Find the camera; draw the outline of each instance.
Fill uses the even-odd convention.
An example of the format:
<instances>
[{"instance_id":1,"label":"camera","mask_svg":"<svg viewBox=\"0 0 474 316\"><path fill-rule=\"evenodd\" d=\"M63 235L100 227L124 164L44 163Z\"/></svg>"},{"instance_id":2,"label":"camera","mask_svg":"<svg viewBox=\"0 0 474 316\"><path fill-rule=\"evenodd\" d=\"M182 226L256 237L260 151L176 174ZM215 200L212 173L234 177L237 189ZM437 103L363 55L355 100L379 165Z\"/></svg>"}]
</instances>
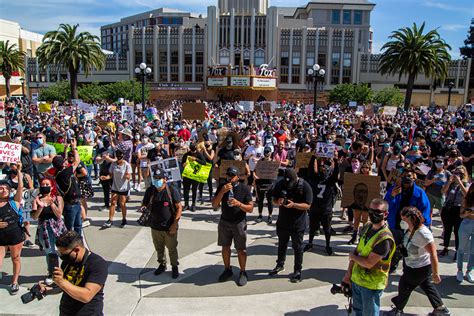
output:
<instances>
[{"instance_id":1,"label":"camera","mask_svg":"<svg viewBox=\"0 0 474 316\"><path fill-rule=\"evenodd\" d=\"M39 285L37 284L35 284L29 291L29 292L21 296L21 301L22 299L23 304L27 304L31 302L36 298L38 301L43 299L45 295L41 292L41 289Z\"/></svg>"},{"instance_id":2,"label":"camera","mask_svg":"<svg viewBox=\"0 0 474 316\"><path fill-rule=\"evenodd\" d=\"M331 294L334 295L338 294L342 294L346 297L348 297L348 298L352 296L352 293L349 284L342 282L340 286L336 284L333 284L332 288L330 290Z\"/></svg>"},{"instance_id":3,"label":"camera","mask_svg":"<svg viewBox=\"0 0 474 316\"><path fill-rule=\"evenodd\" d=\"M281 198L283 198L283 205L287 205L288 203L288 192L286 190L282 190L281 193Z\"/></svg>"}]
</instances>

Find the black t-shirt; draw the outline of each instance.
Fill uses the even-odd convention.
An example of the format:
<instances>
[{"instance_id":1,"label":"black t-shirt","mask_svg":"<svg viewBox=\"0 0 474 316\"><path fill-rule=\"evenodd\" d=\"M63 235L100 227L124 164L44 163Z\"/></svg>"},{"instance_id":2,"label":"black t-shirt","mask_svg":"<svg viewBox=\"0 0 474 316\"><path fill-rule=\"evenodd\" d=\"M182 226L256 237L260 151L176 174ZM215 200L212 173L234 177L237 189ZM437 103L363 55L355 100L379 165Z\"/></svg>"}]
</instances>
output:
<instances>
[{"instance_id":1,"label":"black t-shirt","mask_svg":"<svg viewBox=\"0 0 474 316\"><path fill-rule=\"evenodd\" d=\"M151 161L156 161L160 159L167 159L168 157L168 153L163 149L158 150L155 146L154 148L150 149L147 154L147 158Z\"/></svg>"},{"instance_id":2,"label":"black t-shirt","mask_svg":"<svg viewBox=\"0 0 474 316\"><path fill-rule=\"evenodd\" d=\"M22 146L26 147L29 151L29 153L27 154L23 153L23 151L21 151L21 157L22 169L25 172L30 174L32 170L33 164L31 156L32 151L31 146L31 144L27 141L23 140L21 143Z\"/></svg>"},{"instance_id":3,"label":"black t-shirt","mask_svg":"<svg viewBox=\"0 0 474 316\"><path fill-rule=\"evenodd\" d=\"M234 148L228 149L224 147L225 148L220 149L218 153L219 163L220 165L220 160L234 160Z\"/></svg>"},{"instance_id":4,"label":"black t-shirt","mask_svg":"<svg viewBox=\"0 0 474 316\"><path fill-rule=\"evenodd\" d=\"M100 165L99 163L99 172L100 176L107 176L109 175L109 171L111 164L112 163L105 160L104 159ZM106 148L99 148L97 152L97 156L102 156L103 154L108 152L110 157L112 157L114 156L112 151Z\"/></svg>"},{"instance_id":5,"label":"black t-shirt","mask_svg":"<svg viewBox=\"0 0 474 316\"><path fill-rule=\"evenodd\" d=\"M93 283L102 285L102 289L98 292L90 302L86 304L74 299L64 292L63 293L60 304L60 315L103 315L103 287L105 284L108 274L108 263L101 257L94 253L90 253L85 261L71 265L64 263L61 264L61 268L64 272L64 278L73 284L80 287L84 287L86 283Z\"/></svg>"},{"instance_id":6,"label":"black t-shirt","mask_svg":"<svg viewBox=\"0 0 474 316\"><path fill-rule=\"evenodd\" d=\"M242 211L239 207L230 207L227 202L228 202L230 191L224 194L221 202L221 206L222 212L221 219L228 222L235 223L241 222L241 221L246 219L246 212ZM244 204L246 204L252 201L252 195L250 189L246 184L238 183L233 187L232 192L235 199ZM216 192L220 192L224 184L220 184L218 187Z\"/></svg>"},{"instance_id":7,"label":"black t-shirt","mask_svg":"<svg viewBox=\"0 0 474 316\"><path fill-rule=\"evenodd\" d=\"M313 201L313 193L311 187L308 182L300 178L299 179L297 185L293 190L289 191L285 191L283 180L278 181L272 189L271 195L273 199L284 198L283 194L284 190L288 199L295 203L306 203L311 205ZM277 222L277 226L282 228L289 229L304 230L306 226L306 211L292 208L290 209L283 207L279 207L279 214Z\"/></svg>"},{"instance_id":8,"label":"black t-shirt","mask_svg":"<svg viewBox=\"0 0 474 316\"><path fill-rule=\"evenodd\" d=\"M73 168L72 166L68 166L57 173L55 177L58 187L63 198L65 203L71 202L72 201L79 200L81 197L80 189L78 184L77 179L74 174Z\"/></svg>"},{"instance_id":9,"label":"black t-shirt","mask_svg":"<svg viewBox=\"0 0 474 316\"><path fill-rule=\"evenodd\" d=\"M467 141L462 141L457 144L457 148L461 153L464 157L470 157L473 153L474 155L474 142L470 141L466 142Z\"/></svg>"},{"instance_id":10,"label":"black t-shirt","mask_svg":"<svg viewBox=\"0 0 474 316\"><path fill-rule=\"evenodd\" d=\"M382 256L383 259L386 260L390 254L391 249L393 245L393 241L389 239L387 239L383 241L378 243L372 250L375 254ZM366 243L381 229L374 229L370 227L368 232L366 233L364 238L365 238Z\"/></svg>"},{"instance_id":11,"label":"black t-shirt","mask_svg":"<svg viewBox=\"0 0 474 316\"><path fill-rule=\"evenodd\" d=\"M168 194L166 189L161 191L157 191L153 185L146 190L145 195L143 201L143 205L147 206L153 196L152 206L151 208L150 227L153 229L163 231L168 231L174 221L175 217L171 203L175 204L181 202L181 197L179 192L174 185L168 185L170 191L171 197L173 201L170 201Z\"/></svg>"},{"instance_id":12,"label":"black t-shirt","mask_svg":"<svg viewBox=\"0 0 474 316\"><path fill-rule=\"evenodd\" d=\"M336 183L338 178L339 169L337 167L329 177L325 179L319 174L311 177L309 182L311 185L313 192L313 197L314 203L311 204L311 212L322 214L328 214L332 213L334 204L335 204L337 193Z\"/></svg>"}]
</instances>

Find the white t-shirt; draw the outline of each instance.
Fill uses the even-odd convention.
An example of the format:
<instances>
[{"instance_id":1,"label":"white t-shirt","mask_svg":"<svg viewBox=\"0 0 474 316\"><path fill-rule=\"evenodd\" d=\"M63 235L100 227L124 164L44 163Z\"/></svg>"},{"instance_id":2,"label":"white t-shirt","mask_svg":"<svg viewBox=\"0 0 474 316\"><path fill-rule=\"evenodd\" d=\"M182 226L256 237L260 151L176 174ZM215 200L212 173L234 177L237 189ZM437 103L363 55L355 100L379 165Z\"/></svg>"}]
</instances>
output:
<instances>
[{"instance_id":1,"label":"white t-shirt","mask_svg":"<svg viewBox=\"0 0 474 316\"><path fill-rule=\"evenodd\" d=\"M113 176L113 180L111 189L113 190L111 191L122 192L126 192L130 190L130 181L125 178L125 174L127 173L131 174L132 172L131 165L127 162L125 160L121 166L116 163L118 162L112 162L111 167L110 165L109 171Z\"/></svg>"},{"instance_id":2,"label":"white t-shirt","mask_svg":"<svg viewBox=\"0 0 474 316\"><path fill-rule=\"evenodd\" d=\"M263 153L264 149L262 146L256 147L252 145L248 147L245 153L245 159L249 159L249 167L250 171L254 171L256 166L256 163L263 157Z\"/></svg>"},{"instance_id":3,"label":"white t-shirt","mask_svg":"<svg viewBox=\"0 0 474 316\"><path fill-rule=\"evenodd\" d=\"M405 258L406 265L412 268L419 268L431 265L430 254L425 248L430 242L434 241L433 234L426 226L422 225L414 234L409 243L408 240L411 233L407 231L404 237L404 244L408 251L408 257Z\"/></svg>"}]
</instances>

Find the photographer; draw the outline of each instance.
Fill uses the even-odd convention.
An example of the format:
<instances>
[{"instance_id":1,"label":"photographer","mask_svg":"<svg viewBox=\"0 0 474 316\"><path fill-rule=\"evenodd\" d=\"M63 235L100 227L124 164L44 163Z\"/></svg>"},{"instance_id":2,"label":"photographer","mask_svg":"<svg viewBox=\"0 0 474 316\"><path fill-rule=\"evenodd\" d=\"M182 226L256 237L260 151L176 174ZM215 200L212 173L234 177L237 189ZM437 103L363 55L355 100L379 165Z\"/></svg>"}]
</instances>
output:
<instances>
[{"instance_id":1,"label":"photographer","mask_svg":"<svg viewBox=\"0 0 474 316\"><path fill-rule=\"evenodd\" d=\"M444 305L439 293L433 283L440 284L441 280L438 270L438 259L433 235L429 229L422 224L424 220L420 211L415 207L407 207L402 210L401 215L402 220L401 225L406 229L401 250L404 258L403 273L398 286L398 295L391 300L394 304L394 308L390 311L390 315L402 315L404 309L413 290L420 286L427 296L434 309L431 315L450 315L449 311Z\"/></svg>"},{"instance_id":2,"label":"photographer","mask_svg":"<svg viewBox=\"0 0 474 316\"><path fill-rule=\"evenodd\" d=\"M350 261L348 269L343 279L343 283L352 288L353 306L356 316L364 315L365 316L371 315L378 316L380 308L380 298L387 284L391 259L395 251L395 242L391 233L386 223L386 219L388 215L388 205L386 201L378 198L371 201L369 211L370 223L366 224L362 229L360 240L355 252L348 253Z\"/></svg>"},{"instance_id":3,"label":"photographer","mask_svg":"<svg viewBox=\"0 0 474 316\"><path fill-rule=\"evenodd\" d=\"M303 259L303 239L306 226L306 213L309 210L313 200L313 193L310 185L303 179L298 177L294 169L286 169L283 174L283 179L277 182L270 192L273 198L273 203L279 207L279 214L277 222L278 248L278 253L277 266L268 274L272 276L276 275L284 271L284 266L289 239L291 238L295 258L294 273L291 277L291 282L297 282L301 281L301 274Z\"/></svg>"},{"instance_id":4,"label":"photographer","mask_svg":"<svg viewBox=\"0 0 474 316\"><path fill-rule=\"evenodd\" d=\"M63 292L59 307L60 315L103 315L103 290L108 274L108 268L107 263L103 258L96 254L91 252L85 248L81 237L76 231L68 231L56 240L56 245L62 262L61 267L55 267L53 275L53 281ZM40 282L41 292L45 293L51 289Z\"/></svg>"}]
</instances>

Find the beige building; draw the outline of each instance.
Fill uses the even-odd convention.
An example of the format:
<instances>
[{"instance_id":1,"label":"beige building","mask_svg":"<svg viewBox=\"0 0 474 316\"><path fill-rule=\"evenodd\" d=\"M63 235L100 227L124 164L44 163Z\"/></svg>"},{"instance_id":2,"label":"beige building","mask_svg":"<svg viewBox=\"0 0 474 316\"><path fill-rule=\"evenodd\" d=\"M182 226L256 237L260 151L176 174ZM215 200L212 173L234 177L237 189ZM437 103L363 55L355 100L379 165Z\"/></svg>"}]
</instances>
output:
<instances>
[{"instance_id":1,"label":"beige building","mask_svg":"<svg viewBox=\"0 0 474 316\"><path fill-rule=\"evenodd\" d=\"M27 57L35 57L37 48L42 44L43 35L22 29L18 22L0 19L0 41L9 41L9 45L16 44L19 49L25 53ZM28 95L26 79L22 82L22 80L25 76L21 73L15 73L10 80L11 96L17 96ZM0 75L0 98L4 98L6 95L6 89L4 77Z\"/></svg>"}]
</instances>

